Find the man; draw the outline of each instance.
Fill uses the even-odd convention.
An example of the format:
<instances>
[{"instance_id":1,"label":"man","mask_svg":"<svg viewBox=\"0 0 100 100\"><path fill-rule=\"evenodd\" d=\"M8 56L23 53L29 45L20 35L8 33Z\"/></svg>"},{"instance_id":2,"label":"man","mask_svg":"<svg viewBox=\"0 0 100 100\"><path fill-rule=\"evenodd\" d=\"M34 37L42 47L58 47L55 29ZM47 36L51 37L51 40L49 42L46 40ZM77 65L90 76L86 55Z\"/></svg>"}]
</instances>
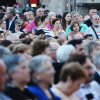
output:
<instances>
[{"instance_id":1,"label":"man","mask_svg":"<svg viewBox=\"0 0 100 100\"><path fill-rule=\"evenodd\" d=\"M93 15L97 15L97 9L90 9L89 12L90 19L89 19L84 22L89 28L93 23L91 22L91 18Z\"/></svg>"},{"instance_id":2,"label":"man","mask_svg":"<svg viewBox=\"0 0 100 100\"><path fill-rule=\"evenodd\" d=\"M80 54L78 55L83 54L85 54L85 52L83 44L81 39L74 39L76 40L71 40L66 44L70 44L74 46L75 48L76 54Z\"/></svg>"},{"instance_id":3,"label":"man","mask_svg":"<svg viewBox=\"0 0 100 100\"><path fill-rule=\"evenodd\" d=\"M100 100L100 98L96 91L93 91L92 86L90 83L92 81L93 81L94 68L95 68L92 63L88 57L84 55L80 55L74 54L75 55L70 56L68 60L67 59L67 63L73 62L77 62L81 64L83 69L84 69L87 75L87 77L84 83L85 84L81 84L80 88L77 92L76 90L76 95L78 96L80 100Z\"/></svg>"},{"instance_id":4,"label":"man","mask_svg":"<svg viewBox=\"0 0 100 100\"><path fill-rule=\"evenodd\" d=\"M61 46L56 42L50 42L49 45L49 53L50 51L49 55L53 60L53 62L56 62L56 53L57 49Z\"/></svg>"},{"instance_id":5,"label":"man","mask_svg":"<svg viewBox=\"0 0 100 100\"><path fill-rule=\"evenodd\" d=\"M14 8L10 8L7 10L7 14L6 25L6 30L8 30L12 31L13 34L15 31L15 20L18 19L16 15L15 17L15 9Z\"/></svg>"},{"instance_id":6,"label":"man","mask_svg":"<svg viewBox=\"0 0 100 100\"><path fill-rule=\"evenodd\" d=\"M86 33L87 34L92 34L93 40L99 39L100 37L100 24L99 26L100 22L100 17L98 15L94 15L91 17L93 25L91 27L87 28Z\"/></svg>"},{"instance_id":7,"label":"man","mask_svg":"<svg viewBox=\"0 0 100 100\"><path fill-rule=\"evenodd\" d=\"M6 71L6 67L3 61L1 59L0 62L0 100L12 100L4 94L2 92L5 86L5 84L7 77Z\"/></svg>"},{"instance_id":8,"label":"man","mask_svg":"<svg viewBox=\"0 0 100 100\"><path fill-rule=\"evenodd\" d=\"M80 21L79 13L78 12L74 12L73 14L72 12L72 21L79 21L80 23L80 28L81 26L80 32L85 32L88 27L86 24L82 24ZM66 29L65 36L67 36L70 31L71 33L70 24Z\"/></svg>"},{"instance_id":9,"label":"man","mask_svg":"<svg viewBox=\"0 0 100 100\"><path fill-rule=\"evenodd\" d=\"M44 12L42 8L38 8L36 11L36 16L43 16L44 14Z\"/></svg>"},{"instance_id":10,"label":"man","mask_svg":"<svg viewBox=\"0 0 100 100\"><path fill-rule=\"evenodd\" d=\"M94 75L94 81L91 82L92 87L93 91L97 91L97 92L99 95L100 97L100 52L95 56L94 57L93 61L97 69L96 73Z\"/></svg>"}]
</instances>

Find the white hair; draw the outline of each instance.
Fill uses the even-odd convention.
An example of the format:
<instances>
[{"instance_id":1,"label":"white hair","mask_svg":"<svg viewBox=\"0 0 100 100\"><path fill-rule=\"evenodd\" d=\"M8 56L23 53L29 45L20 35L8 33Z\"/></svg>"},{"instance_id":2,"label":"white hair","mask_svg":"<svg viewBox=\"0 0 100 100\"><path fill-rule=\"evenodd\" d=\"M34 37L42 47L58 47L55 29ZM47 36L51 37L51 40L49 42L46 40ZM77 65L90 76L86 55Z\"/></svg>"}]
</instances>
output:
<instances>
[{"instance_id":1,"label":"white hair","mask_svg":"<svg viewBox=\"0 0 100 100\"><path fill-rule=\"evenodd\" d=\"M59 47L56 53L57 61L59 63L61 63L67 61L67 60L69 57L73 49L74 50L75 50L74 46L70 45L63 45Z\"/></svg>"},{"instance_id":2,"label":"white hair","mask_svg":"<svg viewBox=\"0 0 100 100\"><path fill-rule=\"evenodd\" d=\"M48 15L50 18L52 15L56 15L56 13L55 12L49 12Z\"/></svg>"}]
</instances>

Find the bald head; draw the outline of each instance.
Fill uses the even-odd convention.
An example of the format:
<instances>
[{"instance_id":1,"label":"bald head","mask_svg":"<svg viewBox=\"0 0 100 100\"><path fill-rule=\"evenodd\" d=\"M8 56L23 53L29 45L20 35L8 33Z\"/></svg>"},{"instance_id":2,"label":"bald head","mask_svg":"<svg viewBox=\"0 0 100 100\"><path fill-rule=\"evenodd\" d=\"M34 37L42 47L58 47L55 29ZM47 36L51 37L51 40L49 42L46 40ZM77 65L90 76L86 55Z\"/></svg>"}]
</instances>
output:
<instances>
[{"instance_id":1,"label":"bald head","mask_svg":"<svg viewBox=\"0 0 100 100\"><path fill-rule=\"evenodd\" d=\"M92 22L94 26L99 27L100 21L100 17L97 15L93 15L92 18Z\"/></svg>"},{"instance_id":2,"label":"bald head","mask_svg":"<svg viewBox=\"0 0 100 100\"><path fill-rule=\"evenodd\" d=\"M44 12L42 8L38 8L36 11L36 16L43 16L44 14Z\"/></svg>"},{"instance_id":3,"label":"bald head","mask_svg":"<svg viewBox=\"0 0 100 100\"><path fill-rule=\"evenodd\" d=\"M0 61L0 90L1 92L4 88L6 79L7 79L6 71L6 67L3 61L1 59Z\"/></svg>"}]
</instances>

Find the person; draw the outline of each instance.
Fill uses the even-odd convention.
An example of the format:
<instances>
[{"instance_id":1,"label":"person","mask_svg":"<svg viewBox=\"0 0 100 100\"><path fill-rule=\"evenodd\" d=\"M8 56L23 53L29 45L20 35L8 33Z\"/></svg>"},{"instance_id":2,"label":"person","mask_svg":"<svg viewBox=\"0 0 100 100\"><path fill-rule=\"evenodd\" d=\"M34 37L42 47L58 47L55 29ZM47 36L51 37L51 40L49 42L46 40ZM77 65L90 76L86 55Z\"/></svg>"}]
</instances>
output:
<instances>
[{"instance_id":1,"label":"person","mask_svg":"<svg viewBox=\"0 0 100 100\"><path fill-rule=\"evenodd\" d=\"M89 27L87 25L80 22L79 13L77 12L73 12L72 15L72 21L79 21L80 27L81 27L80 32L86 32L86 29ZM71 32L70 28L70 24L66 29L65 35L66 37L69 33L70 32Z\"/></svg>"},{"instance_id":2,"label":"person","mask_svg":"<svg viewBox=\"0 0 100 100\"><path fill-rule=\"evenodd\" d=\"M66 43L69 44L70 44L74 46L75 48L76 55L77 54L85 54L84 46L82 42L82 39L74 39L76 40L71 40Z\"/></svg>"},{"instance_id":3,"label":"person","mask_svg":"<svg viewBox=\"0 0 100 100\"><path fill-rule=\"evenodd\" d=\"M61 97L62 100L79 100L79 99L75 94L74 92L79 89L80 85L85 81L86 75L85 71L84 71L79 63L68 63L70 64L65 64L62 69L60 75L60 82L59 80L58 84L54 85L51 89L56 95Z\"/></svg>"},{"instance_id":4,"label":"person","mask_svg":"<svg viewBox=\"0 0 100 100\"><path fill-rule=\"evenodd\" d=\"M64 30L60 29L61 25L61 22L59 18L57 18L53 20L52 23L52 30L51 30L49 35L53 37L58 35L58 32L64 32Z\"/></svg>"},{"instance_id":5,"label":"person","mask_svg":"<svg viewBox=\"0 0 100 100\"><path fill-rule=\"evenodd\" d=\"M35 26L32 30L32 34L35 35L38 29L38 28L41 24L41 17L39 16L37 16L34 21L34 23L36 27Z\"/></svg>"},{"instance_id":6,"label":"person","mask_svg":"<svg viewBox=\"0 0 100 100\"><path fill-rule=\"evenodd\" d=\"M64 12L62 19L62 25L64 32L69 24L70 26L71 20L71 16L70 12Z\"/></svg>"},{"instance_id":7,"label":"person","mask_svg":"<svg viewBox=\"0 0 100 100\"><path fill-rule=\"evenodd\" d=\"M93 34L85 34L84 37L84 39L93 40L92 35Z\"/></svg>"},{"instance_id":8,"label":"person","mask_svg":"<svg viewBox=\"0 0 100 100\"><path fill-rule=\"evenodd\" d=\"M80 14L79 17L80 17L79 20L81 23L84 23L84 18L82 14Z\"/></svg>"},{"instance_id":9,"label":"person","mask_svg":"<svg viewBox=\"0 0 100 100\"><path fill-rule=\"evenodd\" d=\"M84 32L80 32L80 27L81 29L79 22L77 21L72 21L70 25L71 32L65 37L69 40L70 40L74 39L74 35L78 34L82 34L83 37L85 33Z\"/></svg>"},{"instance_id":10,"label":"person","mask_svg":"<svg viewBox=\"0 0 100 100\"><path fill-rule=\"evenodd\" d=\"M36 17L39 16L40 16L40 17L44 15L44 12L42 8L38 8L36 11ZM35 26L34 21L34 20L32 20L29 27L29 31L30 33Z\"/></svg>"},{"instance_id":11,"label":"person","mask_svg":"<svg viewBox=\"0 0 100 100\"><path fill-rule=\"evenodd\" d=\"M89 14L90 18L84 22L88 27L92 26L93 22L92 24L91 18L93 15L97 15L97 9L93 8L89 10Z\"/></svg>"},{"instance_id":12,"label":"person","mask_svg":"<svg viewBox=\"0 0 100 100\"><path fill-rule=\"evenodd\" d=\"M56 53L57 49L61 46L56 42L50 42L49 45L49 56L52 58L53 62L56 62L57 58L56 60Z\"/></svg>"},{"instance_id":13,"label":"person","mask_svg":"<svg viewBox=\"0 0 100 100\"><path fill-rule=\"evenodd\" d=\"M48 15L44 15L41 17L41 21L42 23L38 28L38 30L42 30L41 29L46 33L44 34L48 36L50 34L50 30L49 29L46 25L49 23L49 19Z\"/></svg>"},{"instance_id":14,"label":"person","mask_svg":"<svg viewBox=\"0 0 100 100\"><path fill-rule=\"evenodd\" d=\"M93 61L95 65L97 70L96 71L93 77L94 77L94 79L91 83L93 91L96 91L100 97L99 91L100 93L100 74L99 76L100 70L100 52L98 53L94 56Z\"/></svg>"},{"instance_id":15,"label":"person","mask_svg":"<svg viewBox=\"0 0 100 100\"><path fill-rule=\"evenodd\" d=\"M100 22L100 17L98 15L94 15L91 17L93 25L87 28L86 33L87 34L92 34L93 41L94 40L99 39L100 37L100 24L99 26Z\"/></svg>"},{"instance_id":16,"label":"person","mask_svg":"<svg viewBox=\"0 0 100 100\"><path fill-rule=\"evenodd\" d=\"M66 63L68 64L69 63L73 62L77 62L81 64L83 69L84 69L87 75L87 76L84 83L82 85L81 83L80 89L76 91L76 95L81 99L79 100L83 99L81 100L90 100L88 99L99 100L100 99L99 95L95 92L97 91L93 91L91 83L93 80L93 75L95 71L95 67L89 58L90 57L85 56L87 55L81 55L75 54L71 56L70 56Z\"/></svg>"},{"instance_id":17,"label":"person","mask_svg":"<svg viewBox=\"0 0 100 100\"><path fill-rule=\"evenodd\" d=\"M6 71L6 67L3 61L0 59L0 100L12 100L12 99L5 95L3 92L5 85L5 84L7 77Z\"/></svg>"},{"instance_id":18,"label":"person","mask_svg":"<svg viewBox=\"0 0 100 100\"><path fill-rule=\"evenodd\" d=\"M16 15L15 17L15 9L14 8L10 8L7 10L7 14L6 25L6 30L8 30L12 31L13 34L15 31L15 23L14 23L16 19L18 19Z\"/></svg>"},{"instance_id":19,"label":"person","mask_svg":"<svg viewBox=\"0 0 100 100\"><path fill-rule=\"evenodd\" d=\"M3 59L3 60L7 67L8 77L9 75L7 82L6 87L4 91L5 94L14 100L28 100L28 99L32 100L33 98L30 92L25 88L26 84L30 81L30 70L27 65L25 61L24 57L23 57L19 55L9 55L7 56Z\"/></svg>"},{"instance_id":20,"label":"person","mask_svg":"<svg viewBox=\"0 0 100 100\"><path fill-rule=\"evenodd\" d=\"M55 62L53 62L54 69L56 70L54 83L58 83L59 79L60 72L62 67L70 56L75 53L75 48L71 45L63 45L59 47L56 52L56 57L57 61Z\"/></svg>"},{"instance_id":21,"label":"person","mask_svg":"<svg viewBox=\"0 0 100 100\"><path fill-rule=\"evenodd\" d=\"M87 43L85 47L85 52L86 54L91 60L93 63L93 58L96 54L100 52L100 44L95 41L91 41Z\"/></svg>"},{"instance_id":22,"label":"person","mask_svg":"<svg viewBox=\"0 0 100 100\"><path fill-rule=\"evenodd\" d=\"M6 29L6 21L1 19L0 22L0 31L4 31L5 33Z\"/></svg>"},{"instance_id":23,"label":"person","mask_svg":"<svg viewBox=\"0 0 100 100\"><path fill-rule=\"evenodd\" d=\"M53 67L51 62L53 61L50 59L51 58L45 55L38 55L34 57L33 57L29 63L29 66L31 70L31 74L32 80L34 84L28 86L27 89L40 100L61 100L59 97L55 96L55 94L50 90L49 86L53 83L55 71Z\"/></svg>"},{"instance_id":24,"label":"person","mask_svg":"<svg viewBox=\"0 0 100 100\"><path fill-rule=\"evenodd\" d=\"M40 54L44 54L49 55L49 51L48 46L49 48L49 43L43 40L36 40L33 42L32 49L32 56L35 56Z\"/></svg>"},{"instance_id":25,"label":"person","mask_svg":"<svg viewBox=\"0 0 100 100\"><path fill-rule=\"evenodd\" d=\"M12 33L7 36L6 39L12 41L12 42L20 39L19 38L19 37L23 32L20 31L23 23L21 19L16 19L15 22L15 33Z\"/></svg>"},{"instance_id":26,"label":"person","mask_svg":"<svg viewBox=\"0 0 100 100\"><path fill-rule=\"evenodd\" d=\"M20 44L22 43L18 44L13 48L12 53L21 55L21 56L25 57L27 63L32 57L31 54L31 49L28 45L24 44Z\"/></svg>"}]
</instances>

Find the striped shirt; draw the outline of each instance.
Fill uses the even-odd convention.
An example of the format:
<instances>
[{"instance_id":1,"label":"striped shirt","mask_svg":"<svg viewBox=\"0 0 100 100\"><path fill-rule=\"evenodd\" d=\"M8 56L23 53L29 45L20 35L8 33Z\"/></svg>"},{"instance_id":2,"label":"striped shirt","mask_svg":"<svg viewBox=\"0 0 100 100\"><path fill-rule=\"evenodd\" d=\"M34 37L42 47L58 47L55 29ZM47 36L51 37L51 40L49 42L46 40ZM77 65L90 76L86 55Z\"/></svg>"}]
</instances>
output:
<instances>
[{"instance_id":1,"label":"striped shirt","mask_svg":"<svg viewBox=\"0 0 100 100\"><path fill-rule=\"evenodd\" d=\"M38 30L43 30L45 33L45 35L49 35L50 33L50 29L48 29L48 28L41 25L41 26L38 27Z\"/></svg>"}]
</instances>

